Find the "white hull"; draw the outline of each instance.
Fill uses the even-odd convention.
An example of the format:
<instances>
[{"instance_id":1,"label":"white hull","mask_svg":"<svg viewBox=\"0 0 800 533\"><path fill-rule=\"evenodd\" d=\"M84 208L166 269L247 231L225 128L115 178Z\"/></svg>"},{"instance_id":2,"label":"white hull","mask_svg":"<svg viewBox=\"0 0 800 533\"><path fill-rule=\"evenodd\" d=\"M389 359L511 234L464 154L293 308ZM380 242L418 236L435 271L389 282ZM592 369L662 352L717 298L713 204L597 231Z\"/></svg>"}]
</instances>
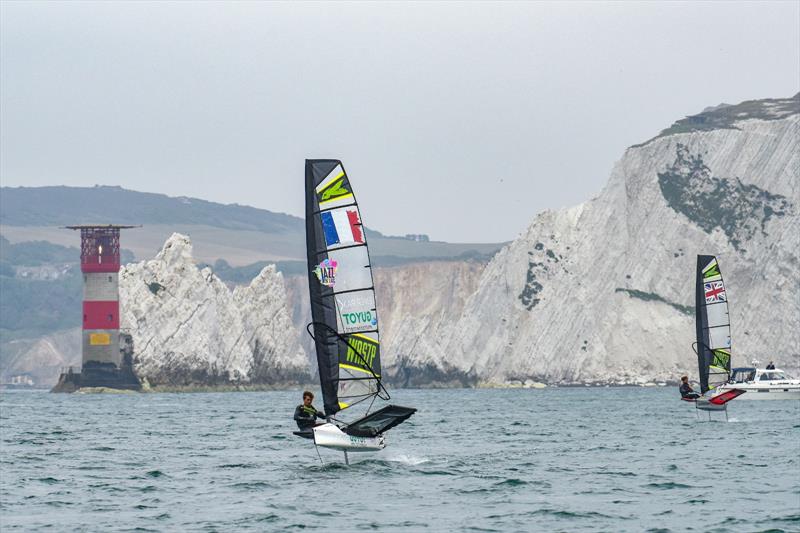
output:
<instances>
[{"instance_id":1,"label":"white hull","mask_svg":"<svg viewBox=\"0 0 800 533\"><path fill-rule=\"evenodd\" d=\"M365 437L359 437L348 435L335 425L330 423L326 423L313 428L315 445L346 452L358 452L381 451L385 446L385 440L383 435L369 438Z\"/></svg>"},{"instance_id":2,"label":"white hull","mask_svg":"<svg viewBox=\"0 0 800 533\"><path fill-rule=\"evenodd\" d=\"M796 385L761 385L761 386L742 383L738 383L734 386L728 387L718 387L717 391L722 392L734 388L745 390L746 392L737 398L737 401L748 400L800 400L800 386Z\"/></svg>"}]
</instances>

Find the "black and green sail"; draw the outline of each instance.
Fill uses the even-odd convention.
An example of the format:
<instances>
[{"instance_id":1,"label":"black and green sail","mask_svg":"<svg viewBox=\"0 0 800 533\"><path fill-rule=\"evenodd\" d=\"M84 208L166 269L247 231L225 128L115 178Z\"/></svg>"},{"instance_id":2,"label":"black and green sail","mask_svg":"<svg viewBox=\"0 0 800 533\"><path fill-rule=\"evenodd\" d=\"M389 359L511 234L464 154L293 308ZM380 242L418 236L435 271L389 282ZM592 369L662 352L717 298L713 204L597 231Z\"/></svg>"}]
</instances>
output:
<instances>
[{"instance_id":1,"label":"black and green sail","mask_svg":"<svg viewBox=\"0 0 800 533\"><path fill-rule=\"evenodd\" d=\"M701 391L704 394L729 380L731 369L731 332L729 316L727 292L716 257L708 255L697 255L696 287L696 349L698 360Z\"/></svg>"},{"instance_id":2,"label":"black and green sail","mask_svg":"<svg viewBox=\"0 0 800 533\"><path fill-rule=\"evenodd\" d=\"M330 415L378 395L382 389L380 382L381 370L381 350L373 279L366 236L352 186L340 160L320 160L307 160L305 170L307 256L312 322L309 327L313 332L325 412Z\"/></svg>"}]
</instances>

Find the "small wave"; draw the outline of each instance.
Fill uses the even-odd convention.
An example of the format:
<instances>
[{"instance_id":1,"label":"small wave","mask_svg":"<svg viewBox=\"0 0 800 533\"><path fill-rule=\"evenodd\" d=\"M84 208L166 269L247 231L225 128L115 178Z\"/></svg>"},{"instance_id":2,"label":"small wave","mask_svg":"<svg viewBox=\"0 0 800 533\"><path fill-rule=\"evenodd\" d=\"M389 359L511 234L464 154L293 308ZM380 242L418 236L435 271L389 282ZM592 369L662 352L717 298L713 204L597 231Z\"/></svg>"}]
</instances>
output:
<instances>
[{"instance_id":1,"label":"small wave","mask_svg":"<svg viewBox=\"0 0 800 533\"><path fill-rule=\"evenodd\" d=\"M340 470L346 470L350 467L342 462L326 462L323 464L315 464L307 468L313 472L328 472Z\"/></svg>"},{"instance_id":2,"label":"small wave","mask_svg":"<svg viewBox=\"0 0 800 533\"><path fill-rule=\"evenodd\" d=\"M678 488L684 489L693 488L687 485L680 483L670 482L666 482L662 483L650 483L644 486L648 487L665 490L675 489Z\"/></svg>"},{"instance_id":3,"label":"small wave","mask_svg":"<svg viewBox=\"0 0 800 533\"><path fill-rule=\"evenodd\" d=\"M608 519L611 518L620 518L592 511L588 512L576 512L563 510L549 509L541 509L525 514L532 516L544 515L570 519L575 518L595 519L600 518Z\"/></svg>"},{"instance_id":4,"label":"small wave","mask_svg":"<svg viewBox=\"0 0 800 533\"><path fill-rule=\"evenodd\" d=\"M39 481L48 484L55 484L60 482L61 481L57 479L52 477L43 477L45 478L40 478L35 481Z\"/></svg>"},{"instance_id":5,"label":"small wave","mask_svg":"<svg viewBox=\"0 0 800 533\"><path fill-rule=\"evenodd\" d=\"M149 471L145 474L149 477L154 478L166 477L166 474L159 470L151 470L153 471Z\"/></svg>"},{"instance_id":6,"label":"small wave","mask_svg":"<svg viewBox=\"0 0 800 533\"><path fill-rule=\"evenodd\" d=\"M313 516L326 517L333 517L338 515L335 513L322 511L312 510L314 509L307 511L308 514Z\"/></svg>"},{"instance_id":7,"label":"small wave","mask_svg":"<svg viewBox=\"0 0 800 533\"><path fill-rule=\"evenodd\" d=\"M513 487L527 485L529 482L516 478L510 478L503 481L494 484L494 486L508 486Z\"/></svg>"},{"instance_id":8,"label":"small wave","mask_svg":"<svg viewBox=\"0 0 800 533\"><path fill-rule=\"evenodd\" d=\"M238 482L230 486L238 489L254 489L273 488L275 485L262 481L255 481L253 482Z\"/></svg>"},{"instance_id":9,"label":"small wave","mask_svg":"<svg viewBox=\"0 0 800 533\"><path fill-rule=\"evenodd\" d=\"M74 502L70 502L55 500L51 501L48 501L44 502L44 505L54 507L66 507L76 505L76 503Z\"/></svg>"},{"instance_id":10,"label":"small wave","mask_svg":"<svg viewBox=\"0 0 800 533\"><path fill-rule=\"evenodd\" d=\"M241 463L233 463L231 464L226 464L220 465L216 468L230 469L237 468L252 468L255 466L251 464Z\"/></svg>"},{"instance_id":11,"label":"small wave","mask_svg":"<svg viewBox=\"0 0 800 533\"><path fill-rule=\"evenodd\" d=\"M594 473L602 475L624 477L635 477L638 475L633 472L621 471L613 471L601 470Z\"/></svg>"},{"instance_id":12,"label":"small wave","mask_svg":"<svg viewBox=\"0 0 800 533\"><path fill-rule=\"evenodd\" d=\"M106 483L102 483L98 484L87 485L91 489L99 489L107 493L114 493L125 492L126 489L113 485Z\"/></svg>"},{"instance_id":13,"label":"small wave","mask_svg":"<svg viewBox=\"0 0 800 533\"><path fill-rule=\"evenodd\" d=\"M33 455L26 455L18 457L20 462L43 462L47 461L44 458ZM16 463L13 461L2 461L2 464L8 464L12 465Z\"/></svg>"},{"instance_id":14,"label":"small wave","mask_svg":"<svg viewBox=\"0 0 800 533\"><path fill-rule=\"evenodd\" d=\"M457 474L446 470L428 470L420 469L415 471L424 475L434 475L453 476Z\"/></svg>"},{"instance_id":15,"label":"small wave","mask_svg":"<svg viewBox=\"0 0 800 533\"><path fill-rule=\"evenodd\" d=\"M484 488L478 488L476 489L463 489L457 490L458 495L459 494L466 494L464 495L473 494L478 494L491 492L490 489Z\"/></svg>"}]
</instances>

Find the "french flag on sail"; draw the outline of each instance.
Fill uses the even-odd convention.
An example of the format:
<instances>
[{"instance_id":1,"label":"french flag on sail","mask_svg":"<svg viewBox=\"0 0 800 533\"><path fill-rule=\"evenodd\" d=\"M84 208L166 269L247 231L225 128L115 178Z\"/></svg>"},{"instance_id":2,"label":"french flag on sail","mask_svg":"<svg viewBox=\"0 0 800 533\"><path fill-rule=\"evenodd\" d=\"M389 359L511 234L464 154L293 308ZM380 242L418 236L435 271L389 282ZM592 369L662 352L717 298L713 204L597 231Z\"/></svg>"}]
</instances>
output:
<instances>
[{"instance_id":1,"label":"french flag on sail","mask_svg":"<svg viewBox=\"0 0 800 533\"><path fill-rule=\"evenodd\" d=\"M338 209L321 213L322 226L327 246L364 243L363 235L360 218L358 212L355 208L347 208L343 209Z\"/></svg>"}]
</instances>

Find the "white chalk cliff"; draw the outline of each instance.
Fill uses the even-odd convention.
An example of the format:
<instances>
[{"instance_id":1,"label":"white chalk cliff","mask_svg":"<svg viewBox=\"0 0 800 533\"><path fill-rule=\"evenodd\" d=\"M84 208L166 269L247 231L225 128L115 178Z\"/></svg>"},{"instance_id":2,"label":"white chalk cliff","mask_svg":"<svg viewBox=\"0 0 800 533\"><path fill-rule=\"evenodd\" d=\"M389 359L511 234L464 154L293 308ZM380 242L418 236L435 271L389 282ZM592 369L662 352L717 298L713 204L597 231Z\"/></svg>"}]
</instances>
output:
<instances>
[{"instance_id":1,"label":"white chalk cliff","mask_svg":"<svg viewBox=\"0 0 800 533\"><path fill-rule=\"evenodd\" d=\"M125 266L120 273L121 330L132 334L134 346L134 372L152 384L186 385L255 384L281 384L306 382L310 379L307 359L299 344L286 303L286 296L282 275L271 265L264 268L248 285L229 289L208 267L201 269L196 266L192 257L192 246L189 237L175 233L169 238L154 259Z\"/></svg>"},{"instance_id":2,"label":"white chalk cliff","mask_svg":"<svg viewBox=\"0 0 800 533\"><path fill-rule=\"evenodd\" d=\"M675 380L682 373L696 374L696 358L690 347L694 339L694 278L697 253L717 255L726 284L731 314L734 366L770 360L798 375L800 352L796 339L800 324L800 95L790 99L766 100L719 107L680 121L654 139L628 149L613 169L607 185L597 197L570 209L541 212L524 232L486 265L470 262L427 262L374 270L382 338L383 375L396 386L455 386L489 384L632 384ZM189 238L175 233L154 260L126 266L120 273L122 328L134 336L134 371L152 384L305 383L315 369L300 344L308 318L307 278L295 275L288 280L289 299L282 275L267 266L249 285L229 289L209 268L198 269L192 258Z\"/></svg>"},{"instance_id":3,"label":"white chalk cliff","mask_svg":"<svg viewBox=\"0 0 800 533\"><path fill-rule=\"evenodd\" d=\"M435 311L430 316L451 315L448 324L436 319L426 326L426 317L407 310L409 327L397 327L384 345L384 373L403 385L439 384L448 375L451 382L504 384L536 381L562 384L673 381L684 371L696 376L696 358L690 346L694 339L694 283L696 254L717 254L727 287L731 316L734 366L771 360L796 374L800 366L800 205L800 96L788 99L757 101L722 107L682 120L644 144L629 148L613 170L608 184L597 197L571 209L542 212L516 240L498 253L481 273L476 289L462 305ZM398 325L403 317L392 317Z\"/></svg>"}]
</instances>

